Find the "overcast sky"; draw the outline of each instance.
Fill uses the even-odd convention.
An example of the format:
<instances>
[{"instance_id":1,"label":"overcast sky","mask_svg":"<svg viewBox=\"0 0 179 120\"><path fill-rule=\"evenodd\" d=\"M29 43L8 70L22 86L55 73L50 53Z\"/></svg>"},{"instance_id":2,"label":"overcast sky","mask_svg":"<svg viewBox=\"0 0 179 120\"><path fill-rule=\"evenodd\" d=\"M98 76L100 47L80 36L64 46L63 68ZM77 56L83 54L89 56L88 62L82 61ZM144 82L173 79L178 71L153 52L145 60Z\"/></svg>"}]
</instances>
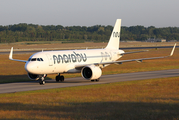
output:
<instances>
[{"instance_id":1,"label":"overcast sky","mask_svg":"<svg viewBox=\"0 0 179 120\"><path fill-rule=\"evenodd\" d=\"M161 27L170 27L168 26L175 27L173 26L179 27L179 0L0 0L0 25L6 25L22 23L45 25L56 25L71 26L76 25L84 26L103 25L111 25L113 26L117 18L122 19L122 26L131 26L142 25L146 27L150 26Z\"/></svg>"}]
</instances>

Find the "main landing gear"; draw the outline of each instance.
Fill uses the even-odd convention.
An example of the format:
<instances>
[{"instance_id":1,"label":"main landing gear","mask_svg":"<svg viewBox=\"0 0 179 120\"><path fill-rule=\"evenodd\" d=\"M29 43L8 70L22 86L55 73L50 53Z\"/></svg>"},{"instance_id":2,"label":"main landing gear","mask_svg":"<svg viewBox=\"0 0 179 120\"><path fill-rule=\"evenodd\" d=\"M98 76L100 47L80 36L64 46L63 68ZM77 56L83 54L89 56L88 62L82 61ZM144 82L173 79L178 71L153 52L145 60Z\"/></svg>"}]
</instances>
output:
<instances>
[{"instance_id":1,"label":"main landing gear","mask_svg":"<svg viewBox=\"0 0 179 120\"><path fill-rule=\"evenodd\" d=\"M60 82L58 81L64 82L64 76L60 76L60 75L59 73L57 77L56 75L56 82Z\"/></svg>"},{"instance_id":2,"label":"main landing gear","mask_svg":"<svg viewBox=\"0 0 179 120\"><path fill-rule=\"evenodd\" d=\"M99 77L98 79L92 80L90 81L94 82L94 81L98 82L100 79Z\"/></svg>"}]
</instances>

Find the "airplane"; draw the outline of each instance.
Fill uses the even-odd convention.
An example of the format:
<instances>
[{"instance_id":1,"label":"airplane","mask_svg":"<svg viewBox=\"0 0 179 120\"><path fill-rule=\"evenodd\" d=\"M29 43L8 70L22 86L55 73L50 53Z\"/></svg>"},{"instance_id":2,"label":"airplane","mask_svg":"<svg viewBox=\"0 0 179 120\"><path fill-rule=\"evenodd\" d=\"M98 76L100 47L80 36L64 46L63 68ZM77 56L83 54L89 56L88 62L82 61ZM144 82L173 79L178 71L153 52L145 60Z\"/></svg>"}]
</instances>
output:
<instances>
[{"instance_id":1,"label":"airplane","mask_svg":"<svg viewBox=\"0 0 179 120\"><path fill-rule=\"evenodd\" d=\"M64 77L61 73L81 73L82 77L87 80L95 81L99 81L100 78L102 74L102 68L103 68L111 64L121 64L125 62L129 62L134 61L141 62L144 60L149 60L154 59L165 58L173 55L176 46L176 42L169 56L158 57L146 58L135 59L125 60L117 60L120 58L124 55L127 54L142 52L146 52L144 51L124 52L125 51L119 49L120 39L121 23L121 19L117 19L112 32L108 43L106 47L101 49L92 49L74 50L70 50L48 51L44 51L38 52L32 55L27 61L23 60L13 59L13 47L12 47L9 55L9 59L15 61L24 62L25 64L25 69L28 73L28 77L33 80L39 80L39 85L43 85L45 84L45 80L44 79L47 75L48 74L58 74L56 77L56 81L59 82L59 81L63 82L64 81Z\"/></svg>"}]
</instances>

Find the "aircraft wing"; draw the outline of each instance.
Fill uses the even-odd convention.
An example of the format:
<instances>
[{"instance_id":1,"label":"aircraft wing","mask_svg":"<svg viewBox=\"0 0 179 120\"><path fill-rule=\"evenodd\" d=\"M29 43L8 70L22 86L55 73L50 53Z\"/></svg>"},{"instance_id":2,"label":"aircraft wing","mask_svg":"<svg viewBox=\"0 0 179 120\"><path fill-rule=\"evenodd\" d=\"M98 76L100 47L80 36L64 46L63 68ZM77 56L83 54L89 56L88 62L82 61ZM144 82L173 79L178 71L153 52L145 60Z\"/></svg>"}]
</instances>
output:
<instances>
[{"instance_id":1,"label":"aircraft wing","mask_svg":"<svg viewBox=\"0 0 179 120\"><path fill-rule=\"evenodd\" d=\"M13 57L13 47L12 47L9 55L9 59L14 61L25 62L26 63L28 61L23 60L13 59L12 55Z\"/></svg>"},{"instance_id":2,"label":"aircraft wing","mask_svg":"<svg viewBox=\"0 0 179 120\"><path fill-rule=\"evenodd\" d=\"M121 64L125 62L133 62L131 61L142 62L144 60L158 59L163 58L170 57L168 56L164 56L162 57L157 57L145 58L135 59L125 60L115 61L111 62L97 63L94 65L99 65L112 64Z\"/></svg>"},{"instance_id":3,"label":"aircraft wing","mask_svg":"<svg viewBox=\"0 0 179 120\"><path fill-rule=\"evenodd\" d=\"M99 65L112 64L121 64L125 62L133 62L131 61L142 62L144 60L148 60L157 59L169 57L173 55L176 45L176 43L175 43L171 52L169 56L156 57L146 58L135 59L125 60L116 61L108 62L101 63L97 63L94 65ZM126 54L132 53L141 52L141 51L137 51L135 52L130 52ZM142 51L142 52L143 52L144 51Z\"/></svg>"},{"instance_id":4,"label":"aircraft wing","mask_svg":"<svg viewBox=\"0 0 179 120\"><path fill-rule=\"evenodd\" d=\"M120 55L130 54L135 53L144 52L148 52L150 50L144 50L142 51L137 51L131 52L127 52L119 54Z\"/></svg>"},{"instance_id":5,"label":"aircraft wing","mask_svg":"<svg viewBox=\"0 0 179 120\"><path fill-rule=\"evenodd\" d=\"M173 55L176 45L176 42L169 56L156 57L146 58L133 59L127 60L114 61L108 62L97 63L89 64L84 64L76 65L75 68L77 69L81 69L85 66L92 65L97 65L97 66L109 64L121 64L125 62L133 62L131 61L142 62L144 60L146 60L159 59L169 57ZM139 52L146 52L144 51L138 51L134 52L128 52L127 54Z\"/></svg>"}]
</instances>

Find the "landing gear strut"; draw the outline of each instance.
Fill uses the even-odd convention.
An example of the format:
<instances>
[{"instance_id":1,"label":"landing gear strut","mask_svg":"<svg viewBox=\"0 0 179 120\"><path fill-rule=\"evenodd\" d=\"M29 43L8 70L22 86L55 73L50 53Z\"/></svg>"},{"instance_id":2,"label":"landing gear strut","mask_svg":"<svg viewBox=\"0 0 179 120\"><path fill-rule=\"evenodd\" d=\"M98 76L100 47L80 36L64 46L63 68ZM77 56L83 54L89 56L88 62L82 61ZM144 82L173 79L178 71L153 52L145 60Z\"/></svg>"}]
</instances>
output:
<instances>
[{"instance_id":1,"label":"landing gear strut","mask_svg":"<svg viewBox=\"0 0 179 120\"><path fill-rule=\"evenodd\" d=\"M57 77L56 75L56 82L60 82L58 81L64 82L64 76L60 76L60 75L59 73Z\"/></svg>"}]
</instances>

